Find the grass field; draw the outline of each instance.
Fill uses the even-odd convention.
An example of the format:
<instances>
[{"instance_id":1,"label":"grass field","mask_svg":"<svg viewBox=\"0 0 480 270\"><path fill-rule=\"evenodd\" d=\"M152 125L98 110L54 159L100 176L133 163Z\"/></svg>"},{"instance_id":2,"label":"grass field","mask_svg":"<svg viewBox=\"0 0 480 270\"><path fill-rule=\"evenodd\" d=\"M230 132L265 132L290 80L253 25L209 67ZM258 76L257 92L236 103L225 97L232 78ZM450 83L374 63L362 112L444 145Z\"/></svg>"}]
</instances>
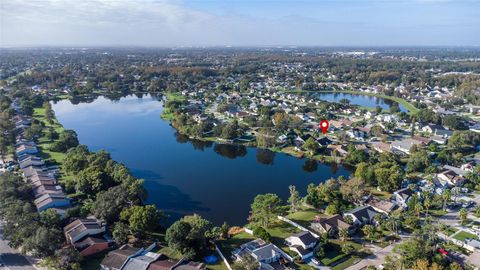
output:
<instances>
[{"instance_id":1,"label":"grass field","mask_svg":"<svg viewBox=\"0 0 480 270\"><path fill-rule=\"evenodd\" d=\"M479 238L475 235L464 231L461 231L452 237L455 239L460 240L458 241L463 241L467 239L477 239Z\"/></svg>"}]
</instances>

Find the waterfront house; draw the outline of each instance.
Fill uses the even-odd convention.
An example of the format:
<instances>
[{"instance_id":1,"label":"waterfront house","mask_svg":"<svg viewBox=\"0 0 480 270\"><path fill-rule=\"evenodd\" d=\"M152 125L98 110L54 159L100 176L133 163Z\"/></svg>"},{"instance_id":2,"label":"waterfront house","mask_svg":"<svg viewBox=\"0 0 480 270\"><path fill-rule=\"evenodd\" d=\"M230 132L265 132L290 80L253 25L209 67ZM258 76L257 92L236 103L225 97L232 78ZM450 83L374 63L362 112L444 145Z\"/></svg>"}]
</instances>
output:
<instances>
[{"instance_id":1,"label":"waterfront house","mask_svg":"<svg viewBox=\"0 0 480 270\"><path fill-rule=\"evenodd\" d=\"M151 252L147 252L147 253L141 256L130 258L123 268L121 269L124 270L147 270L150 264L158 259L161 255L161 254Z\"/></svg>"},{"instance_id":2,"label":"waterfront house","mask_svg":"<svg viewBox=\"0 0 480 270\"><path fill-rule=\"evenodd\" d=\"M27 154L36 154L38 153L38 149L34 146L27 144L22 144L18 146L17 146L15 150L17 156L21 156Z\"/></svg>"},{"instance_id":3,"label":"waterfront house","mask_svg":"<svg viewBox=\"0 0 480 270\"><path fill-rule=\"evenodd\" d=\"M54 184L53 185L47 184L42 184L33 187L32 190L35 198L37 198L45 194L63 194L63 191L61 186Z\"/></svg>"},{"instance_id":4,"label":"waterfront house","mask_svg":"<svg viewBox=\"0 0 480 270\"><path fill-rule=\"evenodd\" d=\"M372 206L366 205L368 206L361 206L354 209L348 212L344 213L344 218L349 217L351 217L355 225L376 224L375 219L374 221L375 216L379 215L379 212L375 211L375 210Z\"/></svg>"},{"instance_id":5,"label":"waterfront house","mask_svg":"<svg viewBox=\"0 0 480 270\"><path fill-rule=\"evenodd\" d=\"M60 208L69 207L70 205L70 199L66 197L63 193L48 193L42 195L34 200L34 203L38 211L41 212L47 209L52 208Z\"/></svg>"},{"instance_id":6,"label":"waterfront house","mask_svg":"<svg viewBox=\"0 0 480 270\"><path fill-rule=\"evenodd\" d=\"M44 160L42 158L34 156L28 155L23 159L19 159L19 166L22 170L23 169L30 166L39 167L44 166L45 164Z\"/></svg>"},{"instance_id":7,"label":"waterfront house","mask_svg":"<svg viewBox=\"0 0 480 270\"><path fill-rule=\"evenodd\" d=\"M181 262L181 259L180 261L178 260L172 259L163 254L160 254L159 258L157 258L157 260L149 264L147 270L172 270L175 266Z\"/></svg>"},{"instance_id":8,"label":"waterfront house","mask_svg":"<svg viewBox=\"0 0 480 270\"><path fill-rule=\"evenodd\" d=\"M73 244L74 248L78 251L80 255L84 257L92 255L103 251L108 249L109 247L109 243L105 238L101 237L90 237L91 236L84 238L84 239Z\"/></svg>"},{"instance_id":9,"label":"waterfront house","mask_svg":"<svg viewBox=\"0 0 480 270\"><path fill-rule=\"evenodd\" d=\"M132 258L138 256L143 252L144 248L135 248L129 245L124 245L119 248L115 250L109 252L106 256L102 261L100 265L102 270L122 270L125 265L131 257Z\"/></svg>"},{"instance_id":10,"label":"waterfront house","mask_svg":"<svg viewBox=\"0 0 480 270\"><path fill-rule=\"evenodd\" d=\"M337 214L328 218L319 218L310 223L310 228L312 229L316 232L320 234L325 233L327 233L332 237L337 235L339 230L341 229L345 229L351 233L354 231L354 227L346 222L341 215Z\"/></svg>"},{"instance_id":11,"label":"waterfront house","mask_svg":"<svg viewBox=\"0 0 480 270\"><path fill-rule=\"evenodd\" d=\"M307 231L303 231L299 233L297 233L287 238L285 241L290 250L294 251L299 255L302 260L309 258L313 256L313 248L317 245L318 241L318 239L311 233Z\"/></svg>"},{"instance_id":12,"label":"waterfront house","mask_svg":"<svg viewBox=\"0 0 480 270\"><path fill-rule=\"evenodd\" d=\"M173 266L172 270L204 270L206 269L206 265L204 263L191 261L186 261L184 260L182 261L174 267Z\"/></svg>"},{"instance_id":13,"label":"waterfront house","mask_svg":"<svg viewBox=\"0 0 480 270\"><path fill-rule=\"evenodd\" d=\"M87 236L99 235L105 233L106 227L104 223L94 217L88 218L81 218L75 220L66 226L64 228L64 233L67 240L71 245L78 241Z\"/></svg>"},{"instance_id":14,"label":"waterfront house","mask_svg":"<svg viewBox=\"0 0 480 270\"><path fill-rule=\"evenodd\" d=\"M240 248L236 249L232 252L232 257L236 260L242 260L246 256L252 256L259 264L268 268L267 264L268 265L276 262L280 260L280 258L284 258L291 261L293 259L290 257L275 245L270 243L268 244L261 239L256 239L241 245Z\"/></svg>"},{"instance_id":15,"label":"waterfront house","mask_svg":"<svg viewBox=\"0 0 480 270\"><path fill-rule=\"evenodd\" d=\"M378 198L373 196L369 196L369 198L365 201L365 205L368 205L372 207L377 211L388 215L389 214L396 208L396 204L390 201L385 200L381 200Z\"/></svg>"}]
</instances>

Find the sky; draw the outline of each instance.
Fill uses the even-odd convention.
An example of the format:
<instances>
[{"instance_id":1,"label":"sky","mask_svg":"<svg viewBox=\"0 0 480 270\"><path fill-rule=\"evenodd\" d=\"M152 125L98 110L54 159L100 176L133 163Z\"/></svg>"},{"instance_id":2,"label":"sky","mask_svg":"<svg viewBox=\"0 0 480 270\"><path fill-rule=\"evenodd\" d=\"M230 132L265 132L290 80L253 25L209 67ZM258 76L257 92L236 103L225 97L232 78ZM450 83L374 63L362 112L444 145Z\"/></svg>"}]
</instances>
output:
<instances>
[{"instance_id":1,"label":"sky","mask_svg":"<svg viewBox=\"0 0 480 270\"><path fill-rule=\"evenodd\" d=\"M183 46L480 46L480 0L259 0L0 0L0 47L36 46L147 46L160 47Z\"/></svg>"}]
</instances>

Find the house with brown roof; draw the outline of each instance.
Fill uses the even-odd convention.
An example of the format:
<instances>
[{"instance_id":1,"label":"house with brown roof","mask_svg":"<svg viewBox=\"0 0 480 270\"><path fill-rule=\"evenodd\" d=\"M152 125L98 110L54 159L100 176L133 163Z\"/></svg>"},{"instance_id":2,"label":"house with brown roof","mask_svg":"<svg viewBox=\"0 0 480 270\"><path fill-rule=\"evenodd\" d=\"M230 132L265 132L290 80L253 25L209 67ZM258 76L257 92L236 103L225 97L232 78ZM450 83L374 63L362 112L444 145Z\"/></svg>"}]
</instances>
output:
<instances>
[{"instance_id":1,"label":"house with brown roof","mask_svg":"<svg viewBox=\"0 0 480 270\"><path fill-rule=\"evenodd\" d=\"M125 265L129 259L140 255L144 250L143 248L135 248L129 245L124 245L119 248L115 250L109 252L106 256L102 261L100 265L102 270L121 270Z\"/></svg>"},{"instance_id":2,"label":"house with brown roof","mask_svg":"<svg viewBox=\"0 0 480 270\"><path fill-rule=\"evenodd\" d=\"M337 235L340 229L344 229L350 232L351 233L355 230L354 226L353 226L345 221L341 215L337 214L328 218L320 218L310 223L310 228L317 232L321 234L323 233L327 233L331 236L333 236Z\"/></svg>"},{"instance_id":3,"label":"house with brown roof","mask_svg":"<svg viewBox=\"0 0 480 270\"><path fill-rule=\"evenodd\" d=\"M365 202L365 204L370 206L374 208L377 211L388 215L389 214L395 209L396 209L396 204L390 201L384 200L382 200L376 197L372 196L370 196Z\"/></svg>"},{"instance_id":4,"label":"house with brown roof","mask_svg":"<svg viewBox=\"0 0 480 270\"><path fill-rule=\"evenodd\" d=\"M148 266L147 270L172 270L175 266L181 262L181 261L173 259L170 258L163 254L161 254L157 260L153 262Z\"/></svg>"},{"instance_id":5,"label":"house with brown roof","mask_svg":"<svg viewBox=\"0 0 480 270\"><path fill-rule=\"evenodd\" d=\"M102 234L106 232L106 225L99 220L95 218L86 218L84 219L77 219L64 227L64 233L67 240L70 244L73 244L85 237L90 236Z\"/></svg>"},{"instance_id":6,"label":"house with brown roof","mask_svg":"<svg viewBox=\"0 0 480 270\"><path fill-rule=\"evenodd\" d=\"M95 254L105 250L109 248L109 242L102 237L91 237L89 236L80 241L76 242L73 246L79 253L83 257Z\"/></svg>"}]
</instances>

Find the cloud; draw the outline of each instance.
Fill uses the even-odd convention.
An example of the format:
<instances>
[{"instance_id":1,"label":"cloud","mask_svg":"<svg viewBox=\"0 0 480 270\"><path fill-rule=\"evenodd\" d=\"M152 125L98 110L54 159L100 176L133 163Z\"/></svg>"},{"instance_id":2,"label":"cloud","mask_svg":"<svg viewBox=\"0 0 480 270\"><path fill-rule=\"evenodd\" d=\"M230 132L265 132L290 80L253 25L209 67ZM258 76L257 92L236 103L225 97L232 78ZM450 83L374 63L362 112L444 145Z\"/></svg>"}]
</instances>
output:
<instances>
[{"instance_id":1,"label":"cloud","mask_svg":"<svg viewBox=\"0 0 480 270\"><path fill-rule=\"evenodd\" d=\"M300 1L272 0L265 1L257 0L206 1L188 0L0 0L0 46L38 46L47 45L74 46L115 45L128 46L135 45L158 46L193 45L200 46L223 45L356 45L449 44L449 36L456 35L459 39L456 43L479 44L478 35L472 34L471 26L480 23L478 17L471 7L474 0L460 0L456 1L442 0L332 0L322 1L304 0ZM429 26L438 25L436 32L431 32ZM473 6L479 7L478 2Z\"/></svg>"}]
</instances>

